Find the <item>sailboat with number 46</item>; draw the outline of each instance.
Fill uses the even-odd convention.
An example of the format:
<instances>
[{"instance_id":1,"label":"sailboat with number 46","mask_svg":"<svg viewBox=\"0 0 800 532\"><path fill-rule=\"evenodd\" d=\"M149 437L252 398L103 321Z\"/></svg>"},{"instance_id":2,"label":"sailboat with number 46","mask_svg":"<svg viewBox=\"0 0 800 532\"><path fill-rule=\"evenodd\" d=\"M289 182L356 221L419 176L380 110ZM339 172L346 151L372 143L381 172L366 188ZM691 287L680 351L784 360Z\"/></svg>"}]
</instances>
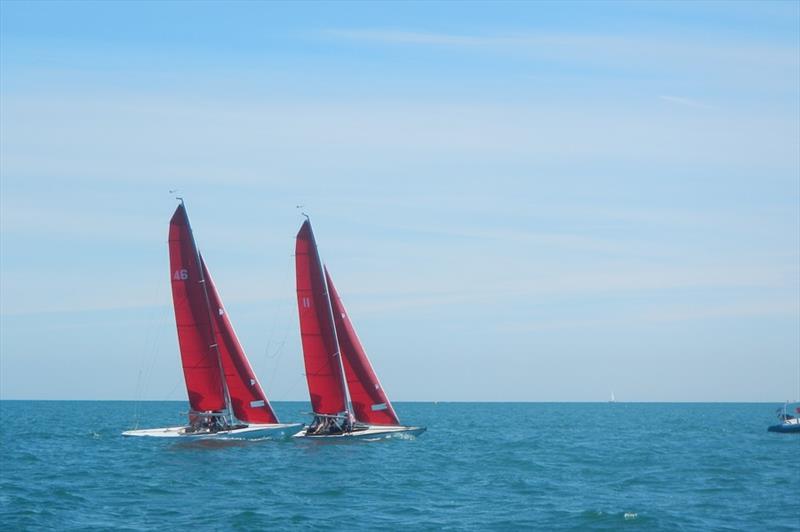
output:
<instances>
[{"instance_id":1,"label":"sailboat with number 46","mask_svg":"<svg viewBox=\"0 0 800 532\"><path fill-rule=\"evenodd\" d=\"M207 268L197 248L182 200L170 221L169 238L172 294L183 370L190 406L187 425L183 426L125 431L122 435L176 438L272 438L289 437L302 429L302 423L288 424L279 422L260 385L238 340Z\"/></svg>"}]
</instances>

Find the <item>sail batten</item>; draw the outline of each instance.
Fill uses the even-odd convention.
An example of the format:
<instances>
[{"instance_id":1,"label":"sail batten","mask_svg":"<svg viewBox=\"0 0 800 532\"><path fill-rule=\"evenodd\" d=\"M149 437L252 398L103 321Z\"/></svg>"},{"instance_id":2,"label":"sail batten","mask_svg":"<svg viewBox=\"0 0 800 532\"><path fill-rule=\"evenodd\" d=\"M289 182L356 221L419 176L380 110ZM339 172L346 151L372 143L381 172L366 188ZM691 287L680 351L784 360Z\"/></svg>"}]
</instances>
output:
<instances>
[{"instance_id":1,"label":"sail batten","mask_svg":"<svg viewBox=\"0 0 800 532\"><path fill-rule=\"evenodd\" d=\"M326 280L333 310L335 325L353 411L357 420L366 423L380 425L400 425L399 420L377 376L357 335L326 267L325 272Z\"/></svg>"},{"instance_id":2,"label":"sail batten","mask_svg":"<svg viewBox=\"0 0 800 532\"><path fill-rule=\"evenodd\" d=\"M298 308L306 374L313 411L318 414L334 415L347 411L347 398L335 328L326 282L310 222L306 220L297 235L295 254Z\"/></svg>"}]
</instances>

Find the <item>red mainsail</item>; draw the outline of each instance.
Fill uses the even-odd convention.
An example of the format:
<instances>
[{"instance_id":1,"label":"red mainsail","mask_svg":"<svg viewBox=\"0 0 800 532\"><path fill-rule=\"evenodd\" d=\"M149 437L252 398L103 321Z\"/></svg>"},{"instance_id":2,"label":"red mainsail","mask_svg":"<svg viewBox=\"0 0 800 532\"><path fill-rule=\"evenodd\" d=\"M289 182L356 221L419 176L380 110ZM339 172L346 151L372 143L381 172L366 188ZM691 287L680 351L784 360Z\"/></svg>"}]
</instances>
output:
<instances>
[{"instance_id":1,"label":"red mainsail","mask_svg":"<svg viewBox=\"0 0 800 532\"><path fill-rule=\"evenodd\" d=\"M169 247L173 301L183 369L191 408L195 411L222 411L226 406L218 357L215 347L214 335L208 309L208 303L203 286L198 252L193 238L185 208L181 203L177 208L170 222L169 237Z\"/></svg>"},{"instance_id":2,"label":"red mainsail","mask_svg":"<svg viewBox=\"0 0 800 532\"><path fill-rule=\"evenodd\" d=\"M322 267L312 229L309 221L305 221L297 234L295 256L298 305L301 335L307 379L313 411L319 414L337 414L346 411L346 395L331 308Z\"/></svg>"},{"instance_id":3,"label":"red mainsail","mask_svg":"<svg viewBox=\"0 0 800 532\"><path fill-rule=\"evenodd\" d=\"M218 293L205 263L201 256L201 261L212 313L216 323L216 340L221 358L227 386L234 414L239 420L250 423L278 423L277 418L268 401L252 369L224 308Z\"/></svg>"},{"instance_id":4,"label":"red mainsail","mask_svg":"<svg viewBox=\"0 0 800 532\"><path fill-rule=\"evenodd\" d=\"M335 325L353 410L356 419L365 423L383 425L400 425L399 420L380 383L358 338L328 271L325 269L326 279L334 316Z\"/></svg>"}]
</instances>

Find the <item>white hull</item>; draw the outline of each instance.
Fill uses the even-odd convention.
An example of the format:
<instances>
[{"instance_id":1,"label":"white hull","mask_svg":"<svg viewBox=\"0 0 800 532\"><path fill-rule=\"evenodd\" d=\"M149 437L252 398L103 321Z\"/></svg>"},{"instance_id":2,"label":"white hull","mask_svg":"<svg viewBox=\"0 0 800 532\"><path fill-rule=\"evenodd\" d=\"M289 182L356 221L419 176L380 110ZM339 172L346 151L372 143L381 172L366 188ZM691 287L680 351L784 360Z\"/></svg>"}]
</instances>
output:
<instances>
[{"instance_id":1,"label":"white hull","mask_svg":"<svg viewBox=\"0 0 800 532\"><path fill-rule=\"evenodd\" d=\"M278 439L292 436L305 427L301 423L293 424L251 424L245 427L228 430L222 430L215 432L187 432L188 426L123 431L122 436L149 437L195 439L250 439L269 438Z\"/></svg>"},{"instance_id":2,"label":"white hull","mask_svg":"<svg viewBox=\"0 0 800 532\"><path fill-rule=\"evenodd\" d=\"M369 425L367 429L336 434L312 435L306 434L307 426L293 436L296 438L319 439L331 440L340 439L374 439L387 438L397 436L417 436L425 432L426 427L391 426L382 425Z\"/></svg>"}]
</instances>

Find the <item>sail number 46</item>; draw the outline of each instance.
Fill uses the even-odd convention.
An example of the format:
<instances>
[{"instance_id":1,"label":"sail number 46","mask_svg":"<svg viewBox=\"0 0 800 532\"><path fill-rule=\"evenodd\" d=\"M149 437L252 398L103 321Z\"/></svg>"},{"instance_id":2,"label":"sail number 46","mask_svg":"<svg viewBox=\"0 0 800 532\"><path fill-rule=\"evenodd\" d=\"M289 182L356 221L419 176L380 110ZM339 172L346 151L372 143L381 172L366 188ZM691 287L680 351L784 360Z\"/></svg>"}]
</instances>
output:
<instances>
[{"instance_id":1,"label":"sail number 46","mask_svg":"<svg viewBox=\"0 0 800 532\"><path fill-rule=\"evenodd\" d=\"M179 269L181 270L176 270L173 275L173 279L176 280L186 280L189 278L188 271L187 269Z\"/></svg>"}]
</instances>

